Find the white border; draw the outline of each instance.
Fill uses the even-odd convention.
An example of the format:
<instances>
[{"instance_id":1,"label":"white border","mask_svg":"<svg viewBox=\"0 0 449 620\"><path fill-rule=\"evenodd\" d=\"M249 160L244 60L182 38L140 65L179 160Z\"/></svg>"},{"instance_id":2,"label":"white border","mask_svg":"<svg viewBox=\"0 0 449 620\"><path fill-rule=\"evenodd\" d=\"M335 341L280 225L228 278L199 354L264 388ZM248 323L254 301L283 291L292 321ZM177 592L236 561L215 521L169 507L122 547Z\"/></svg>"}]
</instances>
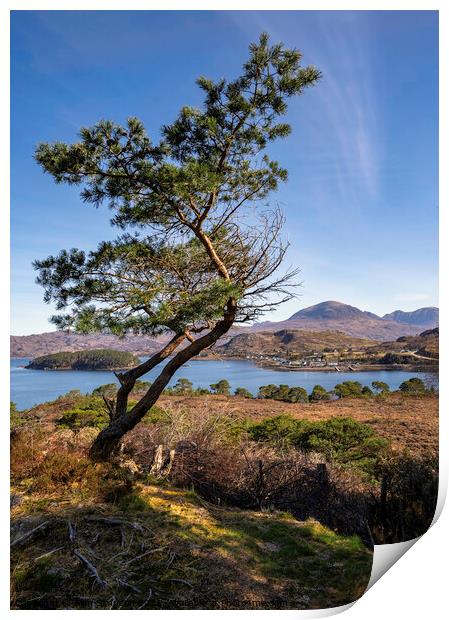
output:
<instances>
[{"instance_id":1,"label":"white border","mask_svg":"<svg viewBox=\"0 0 449 620\"><path fill-rule=\"evenodd\" d=\"M9 388L9 221L9 144L9 11L16 10L263 10L440 10L440 69L440 136L448 137L447 111L449 107L447 93L447 61L449 57L447 8L443 2L380 0L376 2L330 1L304 2L255 0L224 1L200 0L185 2L169 0L154 2L142 0L79 0L75 2L68 0L15 0L4 0L0 9L0 59L2 74L1 118L2 130L0 134L3 144L0 163L3 177L0 189L2 196L0 253L2 302L0 306L1 344L1 377L2 411L1 454L8 454L9 432L8 428ZM447 508L442 517L399 563L391 569L391 575L377 583L375 578L382 574L410 547L409 543L377 547L370 586L376 584L355 604L332 610L298 611L244 611L226 612L240 615L249 613L295 615L303 617L321 617L345 611L348 618L378 619L380 613L392 618L399 614L403 617L418 618L428 614L433 619L442 617L446 606L446 591L447 559L444 553L444 544L449 538L449 516ZM448 337L446 332L447 318L447 293L442 283L447 282L448 246L447 182L448 172L447 142L442 142L440 149L440 315L441 332L440 381L440 494L434 524L441 514L447 489L449 455L447 438L449 437L447 415L448 393L443 377L449 376L447 363ZM2 539L6 544L9 528L9 501L8 461L6 456L0 468L0 491L4 504L2 514ZM9 611L9 563L5 559L1 564L0 582L1 606L8 614L54 614L58 611ZM181 613L194 619L197 615L224 613L219 611L190 610L181 612L171 611L151 612L153 616L163 613L165 617ZM97 611L97 617L106 616L107 611ZM77 616L86 612L72 611L66 612ZM120 610L121 615L134 612Z\"/></svg>"}]
</instances>

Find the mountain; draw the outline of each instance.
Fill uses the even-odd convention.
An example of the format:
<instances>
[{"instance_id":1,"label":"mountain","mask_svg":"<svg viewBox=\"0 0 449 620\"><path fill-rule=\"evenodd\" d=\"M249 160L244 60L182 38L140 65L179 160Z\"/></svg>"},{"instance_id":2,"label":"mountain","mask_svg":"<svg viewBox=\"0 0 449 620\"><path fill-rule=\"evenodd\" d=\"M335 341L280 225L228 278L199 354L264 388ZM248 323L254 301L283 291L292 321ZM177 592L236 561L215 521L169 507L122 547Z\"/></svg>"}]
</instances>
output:
<instances>
[{"instance_id":1,"label":"mountain","mask_svg":"<svg viewBox=\"0 0 449 620\"><path fill-rule=\"evenodd\" d=\"M367 317L372 318L379 319L380 317L372 313L362 311L355 307L335 301L326 301L306 308L299 311L293 315L287 320L295 320L305 318L312 319L341 320Z\"/></svg>"},{"instance_id":2,"label":"mountain","mask_svg":"<svg viewBox=\"0 0 449 620\"><path fill-rule=\"evenodd\" d=\"M393 341L402 336L413 336L438 325L438 308L422 308L412 312L396 311L381 317L371 312L361 310L353 306L336 301L326 301L300 310L284 321L259 323L250 327L234 326L217 344L219 348L235 335L244 335L260 332L280 332L284 330L301 330L309 332L339 332L349 337L387 341ZM115 336L102 334L90 334L86 335L59 331L25 336L11 336L11 357L34 357L62 351L71 351L106 348L132 352L138 355L149 355L160 349L163 338L153 338L146 336L129 335L122 339Z\"/></svg>"},{"instance_id":3,"label":"mountain","mask_svg":"<svg viewBox=\"0 0 449 620\"><path fill-rule=\"evenodd\" d=\"M406 312L398 310L383 316L384 319L391 320L406 324L415 324L424 325L431 329L438 325L439 321L439 309L435 307L426 307L410 312Z\"/></svg>"},{"instance_id":4,"label":"mountain","mask_svg":"<svg viewBox=\"0 0 449 620\"><path fill-rule=\"evenodd\" d=\"M238 357L245 357L249 354L274 356L278 355L284 358L287 354L298 355L326 349L332 350L345 348L364 349L376 344L373 340L362 338L355 338L339 332L325 331L321 332L292 329L284 329L276 332L266 331L239 334L231 338L227 343L214 348L214 353Z\"/></svg>"},{"instance_id":5,"label":"mountain","mask_svg":"<svg viewBox=\"0 0 449 620\"><path fill-rule=\"evenodd\" d=\"M95 349L114 349L120 351L127 351L140 356L150 355L160 350L169 337L168 335L152 338L148 336L128 335L123 338L105 334L83 334L61 331L56 331L24 336L10 336L10 357L21 358L31 358L61 352L71 352ZM231 337L248 329L241 327L233 327L218 343L224 343Z\"/></svg>"},{"instance_id":6,"label":"mountain","mask_svg":"<svg viewBox=\"0 0 449 620\"><path fill-rule=\"evenodd\" d=\"M353 337L369 338L384 341L392 341L401 336L414 335L427 329L436 327L438 323L438 315L428 310L437 311L439 310L424 308L408 313L400 313L400 318L404 315L410 315L407 321L394 319L389 315L381 317L371 312L361 310L353 306L336 301L326 301L300 310L284 321L278 322L263 322L252 327L254 331L278 331L282 329L301 329L309 331L339 331Z\"/></svg>"}]
</instances>

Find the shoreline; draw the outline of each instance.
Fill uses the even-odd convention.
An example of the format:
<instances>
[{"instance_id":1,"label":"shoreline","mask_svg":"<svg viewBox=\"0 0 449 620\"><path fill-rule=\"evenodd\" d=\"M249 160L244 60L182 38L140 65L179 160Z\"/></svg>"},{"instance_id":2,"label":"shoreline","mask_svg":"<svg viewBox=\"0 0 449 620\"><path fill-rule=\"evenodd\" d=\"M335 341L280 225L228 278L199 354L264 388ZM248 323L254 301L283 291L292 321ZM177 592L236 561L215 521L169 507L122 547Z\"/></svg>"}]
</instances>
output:
<instances>
[{"instance_id":1,"label":"shoreline","mask_svg":"<svg viewBox=\"0 0 449 620\"><path fill-rule=\"evenodd\" d=\"M91 372L106 372L104 371L114 372L125 371L134 368L134 366L113 368L81 368L83 369L75 368L48 368L50 367L42 368L35 368L28 366L18 366L27 370L48 371L68 371ZM28 359L26 358L9 358L12 359Z\"/></svg>"},{"instance_id":2,"label":"shoreline","mask_svg":"<svg viewBox=\"0 0 449 620\"><path fill-rule=\"evenodd\" d=\"M241 357L231 356L202 356L191 358L188 362L233 361L240 361L248 362L260 368L267 370L274 370L282 372L323 372L335 374L353 372L393 371L414 372L431 372L439 369L439 364L425 365L408 365L400 364L396 365L376 364L365 364L355 367L349 367L352 365L342 365L338 367L338 371L335 367L319 366L320 367L301 366L287 366L264 360L249 359ZM30 368L25 365L20 367L28 370L49 371L106 372L114 372L125 371L133 367L105 368L85 368L81 369L71 368ZM11 357L10 360L25 360L30 358L15 357Z\"/></svg>"},{"instance_id":3,"label":"shoreline","mask_svg":"<svg viewBox=\"0 0 449 620\"><path fill-rule=\"evenodd\" d=\"M188 361L245 361L251 363L260 368L289 372L327 372L337 374L343 372L356 372L391 371L418 372L424 372L438 369L439 365L438 363L427 366L423 365L387 364L365 364L355 367L350 368L351 364L341 364L338 371L335 367L321 366L317 367L301 366L287 366L266 360L248 359L244 357L230 356L220 356L215 357L209 356L195 357Z\"/></svg>"}]
</instances>

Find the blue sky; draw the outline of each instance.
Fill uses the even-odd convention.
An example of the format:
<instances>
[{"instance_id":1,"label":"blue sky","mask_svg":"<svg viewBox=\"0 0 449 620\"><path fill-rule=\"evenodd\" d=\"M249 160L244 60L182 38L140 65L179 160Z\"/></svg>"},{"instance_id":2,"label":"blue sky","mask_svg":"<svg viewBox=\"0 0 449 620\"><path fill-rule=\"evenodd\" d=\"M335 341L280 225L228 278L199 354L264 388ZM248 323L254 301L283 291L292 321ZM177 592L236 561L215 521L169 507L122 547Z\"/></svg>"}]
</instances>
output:
<instances>
[{"instance_id":1,"label":"blue sky","mask_svg":"<svg viewBox=\"0 0 449 620\"><path fill-rule=\"evenodd\" d=\"M289 180L272 199L286 214L290 248L286 262L300 268L303 284L299 298L288 303L266 319L280 320L309 305L332 298L381 314L397 309L409 310L437 304L438 156L438 14L430 11L269 11L181 12L21 11L12 13L11 52L11 145L12 333L18 335L53 330L48 318L55 310L42 302L42 289L34 283L33 259L42 258L65 247L94 248L100 240L117 234L109 225L110 212L82 204L77 189L55 184L33 161L34 146L41 141L75 141L78 129L105 117L122 123L128 115L140 117L155 140L161 125L172 121L182 105L199 105L201 100L194 80L198 75L236 77L247 54L247 46L263 31L304 53L304 64L316 64L324 74L320 83L290 105L288 119L294 129L290 137L274 144L269 153L289 169Z\"/></svg>"}]
</instances>

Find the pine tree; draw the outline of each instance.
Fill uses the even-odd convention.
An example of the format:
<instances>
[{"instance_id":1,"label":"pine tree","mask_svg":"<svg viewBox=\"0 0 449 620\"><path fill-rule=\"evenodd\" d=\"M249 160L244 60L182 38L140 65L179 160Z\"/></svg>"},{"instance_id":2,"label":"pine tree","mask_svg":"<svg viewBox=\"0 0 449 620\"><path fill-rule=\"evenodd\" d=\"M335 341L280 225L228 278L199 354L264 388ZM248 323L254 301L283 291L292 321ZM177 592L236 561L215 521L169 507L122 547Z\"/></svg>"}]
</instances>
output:
<instances>
[{"instance_id":1,"label":"pine tree","mask_svg":"<svg viewBox=\"0 0 449 620\"><path fill-rule=\"evenodd\" d=\"M99 434L90 451L95 458L107 458L117 448L124 434L136 426L164 390L174 373L190 359L212 345L236 322L251 321L294 295L291 287L294 270L276 276L287 247L279 238L284 216L277 210L256 210L287 176L287 171L264 152L269 142L289 135L291 127L280 119L287 112L287 100L317 82L321 74L315 67L301 67L301 54L280 44L270 45L268 35L262 34L258 42L250 46L248 59L239 78L232 81L201 78L196 82L205 95L203 108L183 107L174 123L163 127L160 141L153 144L140 121L130 117L124 127L108 120L80 130L80 140L73 144L58 143L38 145L35 160L59 183L82 186L82 201L98 206L106 203L113 211L112 224L125 231L116 240L101 243L97 249L88 253L74 248L34 263L47 302L54 301L59 311L71 307L71 311L51 318L60 329L72 328L80 332L101 331L122 335L131 332L143 334L171 333L169 341L149 360L118 376L121 385L110 413L110 424ZM128 397L137 379L165 360L164 368L143 397L128 411Z\"/></svg>"}]
</instances>

